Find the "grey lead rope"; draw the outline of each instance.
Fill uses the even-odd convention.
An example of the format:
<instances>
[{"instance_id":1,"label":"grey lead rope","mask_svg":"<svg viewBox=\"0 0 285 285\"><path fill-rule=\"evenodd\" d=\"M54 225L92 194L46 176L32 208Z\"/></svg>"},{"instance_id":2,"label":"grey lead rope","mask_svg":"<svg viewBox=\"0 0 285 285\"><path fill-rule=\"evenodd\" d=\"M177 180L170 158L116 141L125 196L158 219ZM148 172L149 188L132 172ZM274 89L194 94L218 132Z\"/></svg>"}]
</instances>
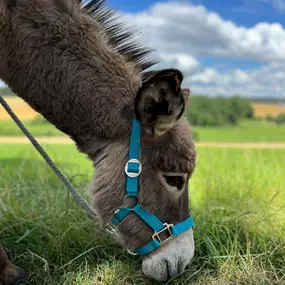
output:
<instances>
[{"instance_id":1,"label":"grey lead rope","mask_svg":"<svg viewBox=\"0 0 285 285\"><path fill-rule=\"evenodd\" d=\"M26 128L7 103L1 95L0 98L0 102L4 108L7 112L12 118L21 130L31 142L36 149L41 155L52 169L68 190L72 195L77 204L83 208L86 211L90 218L96 219L97 218L97 214L88 203L75 189L67 178L68 177L64 176L60 170L54 163L48 155L37 141Z\"/></svg>"},{"instance_id":2,"label":"grey lead rope","mask_svg":"<svg viewBox=\"0 0 285 285\"><path fill-rule=\"evenodd\" d=\"M78 205L85 210L89 217L93 219L97 219L98 215L95 211L89 204L75 189L67 178L68 177L64 176L60 170L51 159L49 156L37 141L32 135L26 128L7 103L1 95L0 98L0 102L4 108L7 112L12 118L21 130L31 142L36 149L41 155L66 187L71 194ZM107 222L105 230L110 234L115 235L117 238L122 239L121 238L114 228ZM132 255L136 255L138 254L133 252L128 249L125 250Z\"/></svg>"}]
</instances>

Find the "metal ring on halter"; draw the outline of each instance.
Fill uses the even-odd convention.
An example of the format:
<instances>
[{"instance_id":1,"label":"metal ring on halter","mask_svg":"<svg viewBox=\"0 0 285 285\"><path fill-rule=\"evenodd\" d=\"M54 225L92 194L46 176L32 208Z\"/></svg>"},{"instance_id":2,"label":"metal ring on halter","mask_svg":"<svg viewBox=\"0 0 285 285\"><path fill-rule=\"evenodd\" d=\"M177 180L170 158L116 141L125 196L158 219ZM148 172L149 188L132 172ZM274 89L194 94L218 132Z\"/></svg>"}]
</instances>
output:
<instances>
[{"instance_id":1,"label":"metal ring on halter","mask_svg":"<svg viewBox=\"0 0 285 285\"><path fill-rule=\"evenodd\" d=\"M141 174L142 170L142 166L139 160L134 158L132 159L131 159L126 163L125 168L125 172L127 175L128 176L131 178L133 178L137 177ZM128 167L129 163L137 163L139 166L139 171L137 172L130 172L128 171Z\"/></svg>"},{"instance_id":2,"label":"metal ring on halter","mask_svg":"<svg viewBox=\"0 0 285 285\"><path fill-rule=\"evenodd\" d=\"M123 199L123 206L128 198L130 199L134 199L137 203L138 201L138 197L133 196L135 197L131 196L131 197L127 195L125 195Z\"/></svg>"}]
</instances>

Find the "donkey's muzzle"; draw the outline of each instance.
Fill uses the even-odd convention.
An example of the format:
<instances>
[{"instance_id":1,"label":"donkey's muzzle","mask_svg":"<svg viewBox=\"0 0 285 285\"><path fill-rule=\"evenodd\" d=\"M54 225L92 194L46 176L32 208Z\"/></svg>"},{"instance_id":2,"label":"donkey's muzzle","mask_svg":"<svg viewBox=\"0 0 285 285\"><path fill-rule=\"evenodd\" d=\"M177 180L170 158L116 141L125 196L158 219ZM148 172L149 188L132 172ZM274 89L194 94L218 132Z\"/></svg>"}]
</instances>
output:
<instances>
[{"instance_id":1,"label":"donkey's muzzle","mask_svg":"<svg viewBox=\"0 0 285 285\"><path fill-rule=\"evenodd\" d=\"M194 230L190 229L185 232L174 238L164 245L155 251L143 258L142 267L143 273L148 277L154 279L158 281L166 281L180 273L184 271L186 267L191 261L194 255L194 242L193 231Z\"/></svg>"}]
</instances>

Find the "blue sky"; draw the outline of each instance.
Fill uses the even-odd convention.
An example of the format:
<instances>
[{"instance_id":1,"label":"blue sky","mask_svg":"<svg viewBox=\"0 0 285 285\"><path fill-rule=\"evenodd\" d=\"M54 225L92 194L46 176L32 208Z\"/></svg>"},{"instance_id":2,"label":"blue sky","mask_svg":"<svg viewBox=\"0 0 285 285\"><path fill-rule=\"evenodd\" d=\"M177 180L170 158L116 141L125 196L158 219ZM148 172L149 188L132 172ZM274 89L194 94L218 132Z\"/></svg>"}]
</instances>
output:
<instances>
[{"instance_id":1,"label":"blue sky","mask_svg":"<svg viewBox=\"0 0 285 285\"><path fill-rule=\"evenodd\" d=\"M231 20L240 25L243 25L249 27L259 22L263 21L271 23L279 22L285 26L285 19L284 14L285 8L281 9L272 4L275 1L251 0L218 0L194 0L190 2L198 5L203 5L212 11L216 12L220 15L227 20ZM141 10L149 8L150 6L159 1L151 0L142 0L138 1L128 0L109 0L108 3L110 6L116 9L127 12L137 12ZM179 2L188 2L182 0ZM168 2L162 0L161 2ZM280 3L285 2L281 0Z\"/></svg>"}]
</instances>

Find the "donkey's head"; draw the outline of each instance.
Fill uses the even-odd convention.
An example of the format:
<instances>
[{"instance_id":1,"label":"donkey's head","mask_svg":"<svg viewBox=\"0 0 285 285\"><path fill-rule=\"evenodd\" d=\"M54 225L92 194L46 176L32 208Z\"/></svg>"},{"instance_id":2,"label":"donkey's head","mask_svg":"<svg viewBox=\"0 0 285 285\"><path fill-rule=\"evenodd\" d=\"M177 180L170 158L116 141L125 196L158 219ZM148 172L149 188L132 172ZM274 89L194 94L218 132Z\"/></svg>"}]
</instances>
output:
<instances>
[{"instance_id":1,"label":"donkey's head","mask_svg":"<svg viewBox=\"0 0 285 285\"><path fill-rule=\"evenodd\" d=\"M88 155L94 162L95 172L91 188L92 203L98 214L103 226L109 224L114 226L124 246L132 251L154 240L162 240L162 245L142 255L142 267L146 275L158 280L165 280L181 272L193 257L194 249L193 231L191 227L176 236L169 225L178 225L189 218L188 181L195 168L195 151L190 128L183 115L189 92L180 88L183 78L181 71L173 69L143 72L154 63L144 60L150 51L129 42L131 33L113 21L113 12L106 8L103 0L88 1L84 8L80 7L77 0L0 0L0 76L17 95L21 97L59 129L69 135L76 143L80 150ZM138 158L143 169L138 177L137 196L131 197L127 195L128 176L131 171L126 164L129 160L130 140L133 131L132 124L136 117L138 121L140 129L135 129L136 135L135 149L140 144ZM122 218L117 216L119 209L131 208L139 203L146 212L155 216L150 218L167 224L166 228L157 227L157 231L162 233L156 235L151 227L136 213L132 211ZM113 224L114 213L119 222ZM175 229L176 233L181 231L182 225Z\"/></svg>"},{"instance_id":2,"label":"donkey's head","mask_svg":"<svg viewBox=\"0 0 285 285\"><path fill-rule=\"evenodd\" d=\"M96 171L92 188L93 192L93 204L102 218L104 224L109 223L117 228L117 232L125 247L139 253L149 249L148 245L157 240L164 245L142 256L142 268L146 275L161 281L165 280L183 271L194 255L194 243L192 227L188 227L184 232L176 237L172 236L172 226L169 231L168 225L181 225L185 220L189 220L188 182L195 168L195 152L190 128L183 115L189 93L188 89L181 90L182 75L180 71L171 69L152 73L151 77L145 79L135 99L135 114L142 127L140 157L142 171L139 177L138 190L138 195L129 195L128 190L135 191L135 181L128 177L127 160L135 158L133 153L129 155L132 148L130 136L134 135L128 133L119 140L109 144L103 150L94 161ZM124 217L124 210L139 205L151 213L163 223L168 224L160 230L154 230L143 217L134 210ZM138 174L141 169L137 169Z\"/></svg>"}]
</instances>

